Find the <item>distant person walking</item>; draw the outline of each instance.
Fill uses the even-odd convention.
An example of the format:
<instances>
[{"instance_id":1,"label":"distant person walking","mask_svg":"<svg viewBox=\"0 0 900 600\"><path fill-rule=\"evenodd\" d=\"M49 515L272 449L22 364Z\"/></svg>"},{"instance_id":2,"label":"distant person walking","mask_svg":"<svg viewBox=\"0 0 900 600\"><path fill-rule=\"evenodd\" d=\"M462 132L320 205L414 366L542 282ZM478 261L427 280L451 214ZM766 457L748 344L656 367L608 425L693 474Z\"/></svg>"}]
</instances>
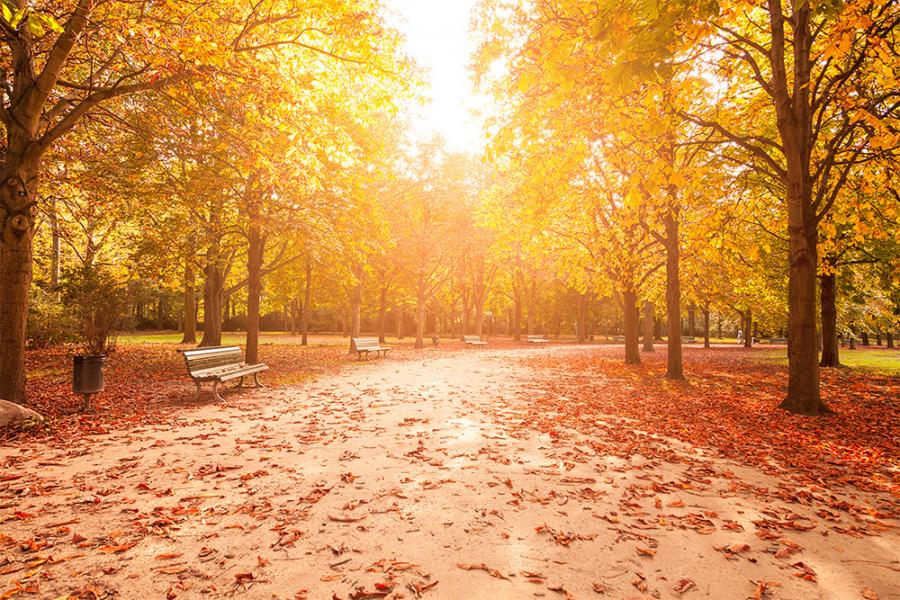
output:
<instances>
[{"instance_id":1,"label":"distant person walking","mask_svg":"<svg viewBox=\"0 0 900 600\"><path fill-rule=\"evenodd\" d=\"M741 329L738 329L737 334L737 343L739 344L743 343L743 333Z\"/></svg>"}]
</instances>

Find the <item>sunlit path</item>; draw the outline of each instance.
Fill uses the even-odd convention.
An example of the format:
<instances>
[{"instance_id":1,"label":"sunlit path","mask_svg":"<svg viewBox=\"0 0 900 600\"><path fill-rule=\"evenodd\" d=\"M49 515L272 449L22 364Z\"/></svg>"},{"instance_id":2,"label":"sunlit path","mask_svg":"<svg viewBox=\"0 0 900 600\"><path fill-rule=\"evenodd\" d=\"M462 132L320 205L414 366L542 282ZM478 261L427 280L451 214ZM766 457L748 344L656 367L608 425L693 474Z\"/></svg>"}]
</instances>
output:
<instances>
[{"instance_id":1,"label":"sunlit path","mask_svg":"<svg viewBox=\"0 0 900 600\"><path fill-rule=\"evenodd\" d=\"M713 458L714 453L661 437L649 443L642 430L613 415L598 423L596 442L605 443L604 427L614 426L617 440L632 440L606 454L591 439L563 426L549 434L521 418L537 396L550 393L544 369L528 367L521 359L592 357L598 350L553 347L539 350L469 351L425 359L375 362L304 386L231 395L225 404L192 408L177 426L161 425L88 438L68 449L48 452L35 443L3 450L2 529L8 573L48 597L79 591L132 597L133 589L152 591L151 597L228 597L236 592L259 598L366 598L359 590L441 598L517 598L561 594L584 599L603 589L612 597L670 596L673 589L691 590L695 597L751 596L762 582L789 598L851 598L867 585L892 599L897 570L896 529L882 529L877 536L822 535L836 527L874 526L871 516L838 513L812 496L801 502L788 502L771 493L787 483L752 468ZM855 504L875 502L857 491L845 496ZM816 583L796 576L808 567Z\"/></svg>"}]
</instances>

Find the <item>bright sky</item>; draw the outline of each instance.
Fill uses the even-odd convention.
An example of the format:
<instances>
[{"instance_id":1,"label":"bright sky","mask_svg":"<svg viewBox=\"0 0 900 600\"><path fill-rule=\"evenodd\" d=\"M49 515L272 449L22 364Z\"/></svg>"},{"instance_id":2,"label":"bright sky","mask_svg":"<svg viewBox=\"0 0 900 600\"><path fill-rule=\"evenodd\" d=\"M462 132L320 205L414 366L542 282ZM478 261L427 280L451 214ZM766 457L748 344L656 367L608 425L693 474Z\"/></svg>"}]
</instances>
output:
<instances>
[{"instance_id":1,"label":"bright sky","mask_svg":"<svg viewBox=\"0 0 900 600\"><path fill-rule=\"evenodd\" d=\"M395 11L399 20L394 24L407 38L406 52L426 69L426 79L430 85L427 94L431 99L430 103L422 107L414 106L412 119L413 135L416 140L429 139L435 131L446 139L451 150L480 153L484 146L480 118L472 115L472 110L484 109L485 101L474 96L467 66L475 46L474 37L469 34L470 16L476 0L386 0L387 5Z\"/></svg>"}]
</instances>

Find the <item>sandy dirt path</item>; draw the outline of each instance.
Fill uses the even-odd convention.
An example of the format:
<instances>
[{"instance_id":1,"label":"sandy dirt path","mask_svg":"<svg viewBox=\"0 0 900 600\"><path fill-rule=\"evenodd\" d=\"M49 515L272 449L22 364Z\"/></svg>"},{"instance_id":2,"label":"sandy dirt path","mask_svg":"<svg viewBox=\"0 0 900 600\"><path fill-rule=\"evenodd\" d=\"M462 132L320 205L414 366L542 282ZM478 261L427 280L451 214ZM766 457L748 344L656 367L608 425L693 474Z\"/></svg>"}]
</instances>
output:
<instances>
[{"instance_id":1,"label":"sandy dirt path","mask_svg":"<svg viewBox=\"0 0 900 600\"><path fill-rule=\"evenodd\" d=\"M870 516L820 513L813 494L806 505L780 503L753 491L791 486L755 469L713 459L707 451L660 438L672 460L633 454L625 458L595 454L577 433L539 434L516 420L516 409L534 389L537 376L515 360L530 353L591 351L550 347L532 350L475 350L410 361L373 361L303 386L231 394L224 404L188 407L178 419L152 427L97 436L72 446L51 448L34 442L0 449L0 597L53 598L70 594L85 598L432 598L436 599L563 598L900 598L900 536L890 522L874 537L834 533L831 522L874 521ZM857 504L868 501L860 492L842 491Z\"/></svg>"}]
</instances>

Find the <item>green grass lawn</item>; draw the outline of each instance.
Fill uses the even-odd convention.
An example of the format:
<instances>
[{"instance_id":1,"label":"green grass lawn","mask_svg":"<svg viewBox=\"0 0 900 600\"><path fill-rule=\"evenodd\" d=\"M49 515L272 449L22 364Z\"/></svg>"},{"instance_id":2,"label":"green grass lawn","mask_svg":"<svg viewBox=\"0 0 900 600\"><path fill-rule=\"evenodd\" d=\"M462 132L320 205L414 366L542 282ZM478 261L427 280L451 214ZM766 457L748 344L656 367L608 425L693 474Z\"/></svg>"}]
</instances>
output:
<instances>
[{"instance_id":1,"label":"green grass lawn","mask_svg":"<svg viewBox=\"0 0 900 600\"><path fill-rule=\"evenodd\" d=\"M880 374L900 376L900 349L866 348L858 346L855 350L842 347L839 352L840 360L843 366L869 371ZM766 349L758 352L758 360L786 364L787 360L786 349Z\"/></svg>"}]
</instances>

